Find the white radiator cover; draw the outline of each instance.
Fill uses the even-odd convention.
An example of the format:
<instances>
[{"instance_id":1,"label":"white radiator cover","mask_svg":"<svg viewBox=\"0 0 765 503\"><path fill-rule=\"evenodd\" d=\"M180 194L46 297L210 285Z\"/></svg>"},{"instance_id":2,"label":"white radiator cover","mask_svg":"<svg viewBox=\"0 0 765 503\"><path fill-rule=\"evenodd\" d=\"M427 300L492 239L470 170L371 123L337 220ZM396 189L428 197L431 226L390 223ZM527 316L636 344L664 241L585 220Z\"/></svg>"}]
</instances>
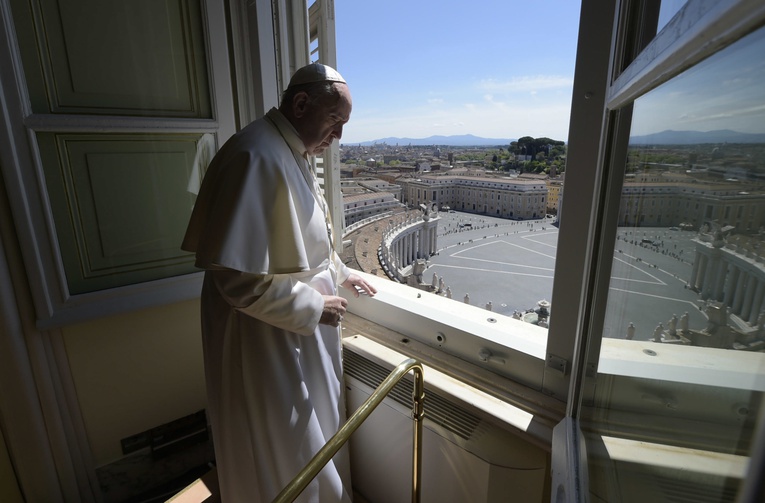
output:
<instances>
[{"instance_id":1,"label":"white radiator cover","mask_svg":"<svg viewBox=\"0 0 765 503\"><path fill-rule=\"evenodd\" d=\"M423 431L422 502L478 503L483 502L542 502L546 484L549 485L546 453L513 433L510 426L504 429L483 420L465 407L457 405L446 396L428 391L426 386L425 410L426 418ZM411 418L411 381L402 381L350 439L350 450L353 488L371 503L399 503L411 500L413 422ZM362 404L391 370L346 349L345 361L346 403L350 414Z\"/></svg>"}]
</instances>

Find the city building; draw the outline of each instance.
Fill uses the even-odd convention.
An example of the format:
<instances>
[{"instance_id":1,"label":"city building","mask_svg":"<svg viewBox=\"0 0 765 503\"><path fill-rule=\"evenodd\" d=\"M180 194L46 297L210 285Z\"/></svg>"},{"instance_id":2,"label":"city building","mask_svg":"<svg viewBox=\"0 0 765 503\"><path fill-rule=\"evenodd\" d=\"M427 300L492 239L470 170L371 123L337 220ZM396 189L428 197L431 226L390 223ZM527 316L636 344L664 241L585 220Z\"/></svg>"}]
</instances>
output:
<instances>
[{"instance_id":1,"label":"city building","mask_svg":"<svg viewBox=\"0 0 765 503\"><path fill-rule=\"evenodd\" d=\"M343 212L345 216L345 225L347 226L368 218L391 211L397 208L401 207L401 203L396 200L393 194L388 192L365 192L360 194L343 196Z\"/></svg>"},{"instance_id":2,"label":"city building","mask_svg":"<svg viewBox=\"0 0 765 503\"><path fill-rule=\"evenodd\" d=\"M413 179L401 180L403 203L416 208L421 204L436 204L439 208L444 206L457 210L514 219L542 218L546 214L547 200L547 191L544 181L513 178L501 178L485 176L450 175L453 170L443 175L431 176L424 175Z\"/></svg>"},{"instance_id":3,"label":"city building","mask_svg":"<svg viewBox=\"0 0 765 503\"><path fill-rule=\"evenodd\" d=\"M370 177L342 179L340 183L343 197L343 207L344 223L346 227L367 219L373 220L376 215L388 214L403 207L400 201L401 187L383 180Z\"/></svg>"},{"instance_id":4,"label":"city building","mask_svg":"<svg viewBox=\"0 0 765 503\"><path fill-rule=\"evenodd\" d=\"M648 180L644 177L625 182L622 192L619 220L620 225L649 227L689 225L698 230L705 221L718 221L723 225L735 226L739 232L757 232L765 223L765 190L758 188L752 191L750 186L739 181L713 181L689 177L661 180L659 176Z\"/></svg>"},{"instance_id":5,"label":"city building","mask_svg":"<svg viewBox=\"0 0 765 503\"><path fill-rule=\"evenodd\" d=\"M558 178L550 178L546 180L547 190L547 209L548 213L557 214L559 210L560 197L563 189L563 177Z\"/></svg>"}]
</instances>

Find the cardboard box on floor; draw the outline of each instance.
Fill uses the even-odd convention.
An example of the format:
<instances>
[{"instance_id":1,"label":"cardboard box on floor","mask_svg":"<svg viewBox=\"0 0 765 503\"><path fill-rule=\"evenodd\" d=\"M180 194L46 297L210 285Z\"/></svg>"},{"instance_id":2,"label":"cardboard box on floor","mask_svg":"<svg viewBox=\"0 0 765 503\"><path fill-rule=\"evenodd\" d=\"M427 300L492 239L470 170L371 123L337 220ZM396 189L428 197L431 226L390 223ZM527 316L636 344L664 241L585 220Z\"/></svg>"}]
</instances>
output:
<instances>
[{"instance_id":1,"label":"cardboard box on floor","mask_svg":"<svg viewBox=\"0 0 765 503\"><path fill-rule=\"evenodd\" d=\"M217 472L215 468L196 480L167 501L166 503L220 503L220 499Z\"/></svg>"}]
</instances>

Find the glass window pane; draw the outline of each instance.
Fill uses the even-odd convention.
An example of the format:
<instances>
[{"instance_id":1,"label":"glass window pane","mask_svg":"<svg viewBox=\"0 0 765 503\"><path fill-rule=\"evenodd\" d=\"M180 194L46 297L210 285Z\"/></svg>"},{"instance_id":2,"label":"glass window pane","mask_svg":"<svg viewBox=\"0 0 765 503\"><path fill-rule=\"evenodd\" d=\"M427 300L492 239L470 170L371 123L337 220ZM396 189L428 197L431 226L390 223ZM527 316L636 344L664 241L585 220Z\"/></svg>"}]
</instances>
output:
<instances>
[{"instance_id":1,"label":"glass window pane","mask_svg":"<svg viewBox=\"0 0 765 503\"><path fill-rule=\"evenodd\" d=\"M618 338L627 336L630 321L635 324L634 338L640 340L655 339L655 330L660 324L672 337L683 326L690 335L705 328L710 315L707 306L726 307L743 328L752 328L765 305L759 282L765 283L760 248L762 242L760 231L765 223L765 194L762 190L765 162L765 89L761 84L765 71L765 62L758 55L765 45L765 32L760 31L694 68L635 102L625 180L623 186L605 336ZM696 345L733 348L735 341L717 337L704 342L695 334L692 341L684 336L680 342ZM662 332L662 342L671 341Z\"/></svg>"},{"instance_id":2,"label":"glass window pane","mask_svg":"<svg viewBox=\"0 0 765 503\"><path fill-rule=\"evenodd\" d=\"M765 75L765 29L760 29L635 101L610 282L597 377L590 382L593 391L582 408L589 436L588 447L592 495L605 501L675 501L671 495L681 493L693 501L732 501L744 472L763 391L765 329L765 256L763 252L765 221L765 87L761 86Z\"/></svg>"},{"instance_id":3,"label":"glass window pane","mask_svg":"<svg viewBox=\"0 0 765 503\"><path fill-rule=\"evenodd\" d=\"M658 24L656 31L658 33L674 16L687 2L687 0L662 0L660 6Z\"/></svg>"},{"instance_id":4,"label":"glass window pane","mask_svg":"<svg viewBox=\"0 0 765 503\"><path fill-rule=\"evenodd\" d=\"M448 8L437 2L394 2L370 17L364 3L336 1L339 70L348 81L354 98L353 117L344 129L340 155L347 236L356 244L348 263L360 269L452 300L453 310L465 311L476 330L487 318L512 327L512 333L533 333L532 342L546 341L558 236L557 217L563 190L571 100L581 2L557 1L552 4L493 2L483 10L459 2ZM367 43L370 33L382 33L394 24L401 33L369 58ZM406 78L403 85L383 85L373 76L379 67L391 67ZM422 19L428 19L428 26L451 26L459 19L459 34L436 38L422 29ZM443 78L445 53L460 68ZM543 37L526 19L535 19L552 35ZM510 367L488 363L492 370L511 372ZM382 191L392 195L383 202L374 201ZM443 345L443 351L462 351L454 345ZM402 57L416 47L417 58ZM368 187L383 180L387 186ZM423 304L432 296L422 294ZM502 346L503 358L510 353Z\"/></svg>"}]
</instances>

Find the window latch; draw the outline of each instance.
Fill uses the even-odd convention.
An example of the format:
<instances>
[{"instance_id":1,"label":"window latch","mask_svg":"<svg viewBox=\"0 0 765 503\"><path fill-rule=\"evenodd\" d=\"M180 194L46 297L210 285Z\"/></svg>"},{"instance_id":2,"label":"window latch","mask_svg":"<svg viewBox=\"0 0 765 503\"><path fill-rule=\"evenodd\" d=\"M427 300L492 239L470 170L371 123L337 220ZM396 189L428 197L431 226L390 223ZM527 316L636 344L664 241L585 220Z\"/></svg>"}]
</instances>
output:
<instances>
[{"instance_id":1,"label":"window latch","mask_svg":"<svg viewBox=\"0 0 765 503\"><path fill-rule=\"evenodd\" d=\"M493 355L493 353L487 348L481 348L478 353L479 359L484 362L496 363L503 365L505 364L505 359Z\"/></svg>"}]
</instances>

